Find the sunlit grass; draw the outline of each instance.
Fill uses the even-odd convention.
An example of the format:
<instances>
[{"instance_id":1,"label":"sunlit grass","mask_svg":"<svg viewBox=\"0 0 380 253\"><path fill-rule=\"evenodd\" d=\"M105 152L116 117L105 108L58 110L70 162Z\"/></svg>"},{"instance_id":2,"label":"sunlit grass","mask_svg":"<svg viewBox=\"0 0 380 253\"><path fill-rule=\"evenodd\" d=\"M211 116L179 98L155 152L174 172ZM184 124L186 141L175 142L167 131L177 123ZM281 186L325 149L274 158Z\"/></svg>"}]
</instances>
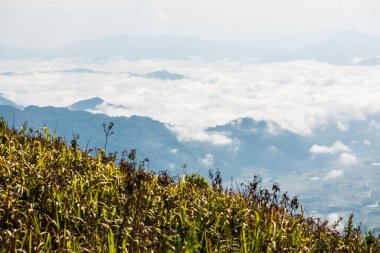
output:
<instances>
[{"instance_id":1,"label":"sunlit grass","mask_svg":"<svg viewBox=\"0 0 380 253\"><path fill-rule=\"evenodd\" d=\"M173 177L164 172L156 173L144 169L143 165L136 162L134 151L126 155L116 162L115 155L105 155L104 149L92 154L78 148L75 139L69 145L45 128L38 132L10 129L1 120L0 125L0 252L169 252L374 252L379 251L379 240L370 233L363 234L360 228L352 226L352 219L350 219L343 234L324 222L305 216L299 208L298 200L281 193L276 183L271 190L262 188L258 177L253 178L250 184L244 185L235 190L223 188L219 172L211 173L209 181L196 174Z\"/></svg>"}]
</instances>

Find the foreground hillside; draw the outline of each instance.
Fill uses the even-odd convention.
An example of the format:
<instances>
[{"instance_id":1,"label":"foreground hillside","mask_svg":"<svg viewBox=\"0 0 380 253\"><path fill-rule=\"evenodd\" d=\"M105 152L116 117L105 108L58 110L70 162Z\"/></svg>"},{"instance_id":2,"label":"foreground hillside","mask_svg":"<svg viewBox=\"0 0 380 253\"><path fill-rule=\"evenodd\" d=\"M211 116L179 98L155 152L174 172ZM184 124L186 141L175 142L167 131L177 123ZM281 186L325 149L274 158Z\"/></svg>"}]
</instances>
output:
<instances>
[{"instance_id":1,"label":"foreground hillside","mask_svg":"<svg viewBox=\"0 0 380 253\"><path fill-rule=\"evenodd\" d=\"M117 164L114 155L105 155L103 150L95 151L81 151L74 140L67 144L46 129L35 132L23 129L19 132L6 126L5 122L0 120L0 252L13 252L17 251L34 252L64 251L73 252L255 252L374 252L379 250L378 239L374 238L372 233L363 233L349 222L342 234L325 223L305 216L298 208L297 198L290 199L286 194L280 194L278 186L274 184L271 191L261 188L259 178L254 178L249 185L241 185L234 190L224 189L218 172L210 175L210 183L197 175L186 175L178 177L171 177L164 172L156 174L149 170L149 160L137 164L134 151L124 154Z\"/></svg>"}]
</instances>

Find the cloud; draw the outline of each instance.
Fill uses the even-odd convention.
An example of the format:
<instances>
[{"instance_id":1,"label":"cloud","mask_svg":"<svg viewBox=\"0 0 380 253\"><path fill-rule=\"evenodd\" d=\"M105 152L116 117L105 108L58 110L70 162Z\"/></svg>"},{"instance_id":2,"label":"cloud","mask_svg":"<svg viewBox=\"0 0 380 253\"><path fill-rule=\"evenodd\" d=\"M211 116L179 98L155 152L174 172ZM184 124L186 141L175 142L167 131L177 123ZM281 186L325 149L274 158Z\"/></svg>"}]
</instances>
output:
<instances>
[{"instance_id":1,"label":"cloud","mask_svg":"<svg viewBox=\"0 0 380 253\"><path fill-rule=\"evenodd\" d=\"M364 143L365 145L370 146L371 144L370 140L366 139L363 141L363 145Z\"/></svg>"},{"instance_id":2,"label":"cloud","mask_svg":"<svg viewBox=\"0 0 380 253\"><path fill-rule=\"evenodd\" d=\"M337 128L341 131L348 131L349 129L349 125L347 124L345 124L339 121L337 124Z\"/></svg>"},{"instance_id":3,"label":"cloud","mask_svg":"<svg viewBox=\"0 0 380 253\"><path fill-rule=\"evenodd\" d=\"M335 213L330 213L326 215L324 215L325 219L329 222L330 225L335 225L336 223L336 222L340 221L341 218L346 218L347 214L346 214L339 212L333 212ZM343 222L341 221L336 228L338 231L342 233L344 229L344 220Z\"/></svg>"},{"instance_id":4,"label":"cloud","mask_svg":"<svg viewBox=\"0 0 380 253\"><path fill-rule=\"evenodd\" d=\"M230 144L235 142L224 134L211 134L204 132L207 127L225 123L243 117L251 117L257 120L270 120L278 123L280 127L301 134L311 134L313 130L330 122L347 122L351 119L365 119L367 115L377 112L380 107L379 92L380 71L375 67L362 68L358 67L340 67L314 61L304 61L271 63L243 62L226 60L214 61L204 61L199 59L187 60L149 60L131 61L121 58L114 58L91 62L79 59L27 60L0 61L2 72L9 71L20 73L31 72L23 75L7 76L0 76L0 92L10 99L21 105L40 105L67 106L81 99L98 96L110 103L125 106L120 108L98 107L102 112L115 116L143 115L177 126L175 130L181 140L199 139L219 144ZM167 81L129 76L128 71L142 74L162 69L185 75L190 78L183 80ZM97 73L91 74L53 72L57 70L71 69L80 67L111 73L108 74ZM327 79L335 82L326 84ZM349 152L345 148L339 152Z\"/></svg>"},{"instance_id":5,"label":"cloud","mask_svg":"<svg viewBox=\"0 0 380 253\"><path fill-rule=\"evenodd\" d=\"M177 154L178 153L178 149L171 149L170 152L172 154Z\"/></svg>"},{"instance_id":6,"label":"cloud","mask_svg":"<svg viewBox=\"0 0 380 253\"><path fill-rule=\"evenodd\" d=\"M341 216L341 214L337 213L331 213L329 214L328 214L326 218L327 218L327 222L328 220L330 224L334 224L336 222L340 220Z\"/></svg>"},{"instance_id":7,"label":"cloud","mask_svg":"<svg viewBox=\"0 0 380 253\"><path fill-rule=\"evenodd\" d=\"M342 152L347 152L351 149L339 140L338 140L331 146L327 146L313 145L309 150L310 153L315 154L334 154Z\"/></svg>"},{"instance_id":8,"label":"cloud","mask_svg":"<svg viewBox=\"0 0 380 253\"><path fill-rule=\"evenodd\" d=\"M206 156L200 160L203 165L208 166L212 166L214 162L214 158L212 154L206 154Z\"/></svg>"},{"instance_id":9,"label":"cloud","mask_svg":"<svg viewBox=\"0 0 380 253\"><path fill-rule=\"evenodd\" d=\"M344 171L342 170L334 170L336 169L332 170L329 172L327 174L325 178L328 179L335 179L343 175L344 173Z\"/></svg>"},{"instance_id":10,"label":"cloud","mask_svg":"<svg viewBox=\"0 0 380 253\"><path fill-rule=\"evenodd\" d=\"M236 144L238 145L237 141L231 139L223 133L214 132L210 133L202 130L197 130L186 126L172 125L167 125L168 128L177 134L177 138L181 141L196 141L209 142L215 145L229 145Z\"/></svg>"},{"instance_id":11,"label":"cloud","mask_svg":"<svg viewBox=\"0 0 380 253\"><path fill-rule=\"evenodd\" d=\"M157 19L162 21L167 19L168 17L168 15L164 12L162 11L158 11L156 15Z\"/></svg>"},{"instance_id":12,"label":"cloud","mask_svg":"<svg viewBox=\"0 0 380 253\"><path fill-rule=\"evenodd\" d=\"M356 156L353 154L346 153L342 153L339 157L339 161L344 165L351 166L357 164L358 161Z\"/></svg>"}]
</instances>

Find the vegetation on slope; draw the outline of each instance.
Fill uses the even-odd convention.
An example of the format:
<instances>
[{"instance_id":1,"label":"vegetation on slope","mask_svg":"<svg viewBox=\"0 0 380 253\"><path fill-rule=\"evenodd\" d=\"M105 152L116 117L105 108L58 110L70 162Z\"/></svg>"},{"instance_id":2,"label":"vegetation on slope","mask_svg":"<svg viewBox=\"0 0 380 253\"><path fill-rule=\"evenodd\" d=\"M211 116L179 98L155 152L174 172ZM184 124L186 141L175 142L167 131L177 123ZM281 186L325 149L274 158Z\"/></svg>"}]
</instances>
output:
<instances>
[{"instance_id":1,"label":"vegetation on slope","mask_svg":"<svg viewBox=\"0 0 380 253\"><path fill-rule=\"evenodd\" d=\"M79 149L75 139L68 145L45 128L41 131L33 131L9 129L4 122L0 120L0 252L52 252L250 252L374 252L379 250L379 241L370 232L363 236L360 229L352 225L350 220L342 234L326 223L306 216L298 210L298 202L296 198L291 199L285 194L280 194L278 185L274 185L271 191L262 188L258 176L249 185L241 185L239 190L224 189L219 173L210 174L210 183L198 175L185 175L175 178L164 172L157 174L144 169L144 163L136 164L134 151L123 155L118 163L115 159L115 154L106 156L101 149L94 154L87 150L83 151Z\"/></svg>"}]
</instances>

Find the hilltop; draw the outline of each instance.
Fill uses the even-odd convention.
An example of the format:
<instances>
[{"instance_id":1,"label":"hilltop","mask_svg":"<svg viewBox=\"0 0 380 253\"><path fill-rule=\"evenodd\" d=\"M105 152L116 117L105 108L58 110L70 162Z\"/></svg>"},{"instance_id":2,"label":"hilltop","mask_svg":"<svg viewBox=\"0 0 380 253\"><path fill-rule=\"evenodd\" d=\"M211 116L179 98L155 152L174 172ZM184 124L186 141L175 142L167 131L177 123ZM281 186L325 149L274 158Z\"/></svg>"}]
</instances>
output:
<instances>
[{"instance_id":1,"label":"hilltop","mask_svg":"<svg viewBox=\"0 0 380 253\"><path fill-rule=\"evenodd\" d=\"M101 149L94 151L80 149L74 139L68 144L44 127L40 132L24 128L19 131L9 128L3 120L0 120L0 252L26 251L115 252L121 251L132 252L280 252L318 251L325 252L370 252L379 249L379 240L374 237L372 231L363 236L360 227L354 227L350 218L342 234L321 220L307 217L299 207L297 198L290 198L286 193L282 194L278 185L274 184L271 190L263 189L260 178L255 176L248 185L241 185L236 189L224 187L219 172L211 173L209 181L196 174L173 177L165 172L155 173L150 170L148 159L138 163L135 151L124 152L118 163L114 154L106 155L106 151Z\"/></svg>"}]
</instances>

